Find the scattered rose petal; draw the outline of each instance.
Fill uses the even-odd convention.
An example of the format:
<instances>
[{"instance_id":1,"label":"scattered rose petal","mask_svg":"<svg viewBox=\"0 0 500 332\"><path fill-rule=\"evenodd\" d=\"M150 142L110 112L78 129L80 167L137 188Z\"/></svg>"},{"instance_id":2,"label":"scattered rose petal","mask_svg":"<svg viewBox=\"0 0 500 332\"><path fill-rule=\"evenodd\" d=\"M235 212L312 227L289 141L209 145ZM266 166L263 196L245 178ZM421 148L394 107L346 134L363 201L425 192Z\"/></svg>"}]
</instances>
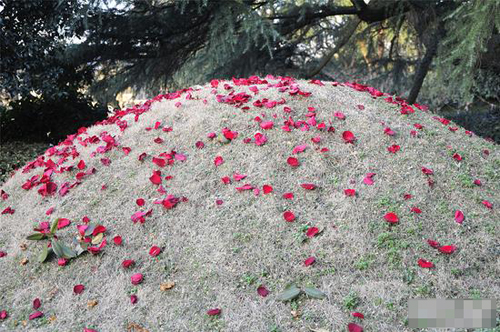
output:
<instances>
[{"instance_id":1,"label":"scattered rose petal","mask_svg":"<svg viewBox=\"0 0 500 332\"><path fill-rule=\"evenodd\" d=\"M266 143L267 142L267 138L264 134L260 133L257 133L254 135L255 143L258 146L260 146Z\"/></svg>"},{"instance_id":2,"label":"scattered rose petal","mask_svg":"<svg viewBox=\"0 0 500 332\"><path fill-rule=\"evenodd\" d=\"M483 185L482 184L481 180L477 179L475 179L474 182L475 185L479 186Z\"/></svg>"},{"instance_id":3,"label":"scattered rose petal","mask_svg":"<svg viewBox=\"0 0 500 332\"><path fill-rule=\"evenodd\" d=\"M356 191L353 189L345 189L344 191L345 195L351 197L356 195Z\"/></svg>"},{"instance_id":4,"label":"scattered rose petal","mask_svg":"<svg viewBox=\"0 0 500 332\"><path fill-rule=\"evenodd\" d=\"M411 212L413 212L419 214L422 212L421 209L420 209L417 207L413 207L411 208Z\"/></svg>"},{"instance_id":5,"label":"scattered rose petal","mask_svg":"<svg viewBox=\"0 0 500 332\"><path fill-rule=\"evenodd\" d=\"M357 324L353 323L349 323L348 326L348 331L351 332L363 332L363 327L362 327ZM361 106L363 105L359 105L357 106Z\"/></svg>"},{"instance_id":6,"label":"scattered rose petal","mask_svg":"<svg viewBox=\"0 0 500 332\"><path fill-rule=\"evenodd\" d=\"M160 248L157 246L152 246L149 252L149 255L153 257L154 257L158 256L161 252L161 248Z\"/></svg>"},{"instance_id":7,"label":"scattered rose petal","mask_svg":"<svg viewBox=\"0 0 500 332\"><path fill-rule=\"evenodd\" d=\"M442 253L447 254L451 254L456 250L456 246L454 245L445 245L447 246L442 246L437 249Z\"/></svg>"},{"instance_id":8,"label":"scattered rose petal","mask_svg":"<svg viewBox=\"0 0 500 332\"><path fill-rule=\"evenodd\" d=\"M493 207L492 203L486 200L484 200L483 199L482 204L489 209L493 209Z\"/></svg>"},{"instance_id":9,"label":"scattered rose petal","mask_svg":"<svg viewBox=\"0 0 500 332\"><path fill-rule=\"evenodd\" d=\"M302 152L305 151L306 148L308 148L308 145L305 144L297 146L293 149L292 154L297 154Z\"/></svg>"},{"instance_id":10,"label":"scattered rose petal","mask_svg":"<svg viewBox=\"0 0 500 332\"><path fill-rule=\"evenodd\" d=\"M284 199L293 200L294 196L294 194L290 192L286 193L284 193L283 196Z\"/></svg>"},{"instance_id":11,"label":"scattered rose petal","mask_svg":"<svg viewBox=\"0 0 500 332\"><path fill-rule=\"evenodd\" d=\"M431 175L433 174L433 170L430 169L425 167L422 167L421 169L423 173L427 175Z\"/></svg>"},{"instance_id":12,"label":"scattered rose petal","mask_svg":"<svg viewBox=\"0 0 500 332\"><path fill-rule=\"evenodd\" d=\"M207 315L212 316L220 315L221 311L221 309L217 308L213 308L215 309L211 309L207 311Z\"/></svg>"},{"instance_id":13,"label":"scattered rose petal","mask_svg":"<svg viewBox=\"0 0 500 332\"><path fill-rule=\"evenodd\" d=\"M40 308L41 304L41 302L39 298L35 298L37 299L34 299L33 304L33 309L36 310Z\"/></svg>"},{"instance_id":14,"label":"scattered rose petal","mask_svg":"<svg viewBox=\"0 0 500 332\"><path fill-rule=\"evenodd\" d=\"M235 173L234 175L233 173L233 178L235 181L239 181L246 178L248 176L246 175Z\"/></svg>"},{"instance_id":15,"label":"scattered rose petal","mask_svg":"<svg viewBox=\"0 0 500 332\"><path fill-rule=\"evenodd\" d=\"M288 222L293 222L295 220L295 216L293 212L289 211L285 211L283 215L284 219Z\"/></svg>"},{"instance_id":16,"label":"scattered rose petal","mask_svg":"<svg viewBox=\"0 0 500 332\"><path fill-rule=\"evenodd\" d=\"M460 224L462 224L462 221L463 223L465 217L464 216L463 212L459 210L457 210L456 212L455 210L455 215L454 217L456 222Z\"/></svg>"},{"instance_id":17,"label":"scattered rose petal","mask_svg":"<svg viewBox=\"0 0 500 332\"><path fill-rule=\"evenodd\" d=\"M228 176L224 176L226 177L222 177L221 180L222 180L224 184L228 184L232 181L231 180Z\"/></svg>"},{"instance_id":18,"label":"scattered rose petal","mask_svg":"<svg viewBox=\"0 0 500 332\"><path fill-rule=\"evenodd\" d=\"M312 256L308 258L304 261L304 265L306 266L309 266L315 263L316 260L315 257Z\"/></svg>"},{"instance_id":19,"label":"scattered rose petal","mask_svg":"<svg viewBox=\"0 0 500 332\"><path fill-rule=\"evenodd\" d=\"M395 153L399 151L400 150L400 146L398 145L393 145L391 146L390 146L386 149L391 153Z\"/></svg>"},{"instance_id":20,"label":"scattered rose petal","mask_svg":"<svg viewBox=\"0 0 500 332\"><path fill-rule=\"evenodd\" d=\"M457 161L461 161L463 159L461 155L457 153L454 153L452 157Z\"/></svg>"},{"instance_id":21,"label":"scattered rose petal","mask_svg":"<svg viewBox=\"0 0 500 332\"><path fill-rule=\"evenodd\" d=\"M138 299L137 295L134 294L130 296L131 305L132 304L136 304L138 300Z\"/></svg>"},{"instance_id":22,"label":"scattered rose petal","mask_svg":"<svg viewBox=\"0 0 500 332\"><path fill-rule=\"evenodd\" d=\"M399 222L399 218L398 217L395 213L391 212L390 212L386 214L385 215L384 217L387 222L392 223L397 223Z\"/></svg>"},{"instance_id":23,"label":"scattered rose petal","mask_svg":"<svg viewBox=\"0 0 500 332\"><path fill-rule=\"evenodd\" d=\"M57 264L58 262L58 266L65 266L67 263L68 262L67 259L63 258L59 258Z\"/></svg>"},{"instance_id":24,"label":"scattered rose petal","mask_svg":"<svg viewBox=\"0 0 500 332\"><path fill-rule=\"evenodd\" d=\"M365 184L369 185L373 185L374 183L373 179L372 178L377 174L375 173L367 173L363 181Z\"/></svg>"},{"instance_id":25,"label":"scattered rose petal","mask_svg":"<svg viewBox=\"0 0 500 332\"><path fill-rule=\"evenodd\" d=\"M64 218L59 218L58 225L57 224L57 229L61 229L66 227L70 225L71 223L72 222L68 219Z\"/></svg>"},{"instance_id":26,"label":"scattered rose petal","mask_svg":"<svg viewBox=\"0 0 500 332\"><path fill-rule=\"evenodd\" d=\"M384 132L386 135L393 136L395 135L395 133L391 128L387 127L385 129L384 127Z\"/></svg>"},{"instance_id":27,"label":"scattered rose petal","mask_svg":"<svg viewBox=\"0 0 500 332\"><path fill-rule=\"evenodd\" d=\"M45 213L47 215L51 215L53 212L54 211L54 207L52 207L48 209Z\"/></svg>"},{"instance_id":28,"label":"scattered rose petal","mask_svg":"<svg viewBox=\"0 0 500 332\"><path fill-rule=\"evenodd\" d=\"M85 287L84 285L80 284L76 285L75 285L73 290L75 294L80 294L84 291Z\"/></svg>"},{"instance_id":29,"label":"scattered rose petal","mask_svg":"<svg viewBox=\"0 0 500 332\"><path fill-rule=\"evenodd\" d=\"M273 187L269 185L263 185L263 192L264 194L268 194L272 192L273 191Z\"/></svg>"},{"instance_id":30,"label":"scattered rose petal","mask_svg":"<svg viewBox=\"0 0 500 332\"><path fill-rule=\"evenodd\" d=\"M418 265L423 268L430 268L434 267L434 264L432 262L424 260L425 259L419 259L418 261Z\"/></svg>"},{"instance_id":31,"label":"scattered rose petal","mask_svg":"<svg viewBox=\"0 0 500 332\"><path fill-rule=\"evenodd\" d=\"M222 157L221 156L217 156L214 160L215 167L216 166L220 166L224 161Z\"/></svg>"},{"instance_id":32,"label":"scattered rose petal","mask_svg":"<svg viewBox=\"0 0 500 332\"><path fill-rule=\"evenodd\" d=\"M264 121L260 123L260 127L263 129L268 130L273 128L274 123L271 121Z\"/></svg>"},{"instance_id":33,"label":"scattered rose petal","mask_svg":"<svg viewBox=\"0 0 500 332\"><path fill-rule=\"evenodd\" d=\"M291 157L290 156L287 160L287 162L290 166L295 167L299 166L299 162L297 158Z\"/></svg>"},{"instance_id":34,"label":"scattered rose petal","mask_svg":"<svg viewBox=\"0 0 500 332\"><path fill-rule=\"evenodd\" d=\"M115 244L116 245L121 245L122 243L122 237L118 235L114 237L113 240Z\"/></svg>"},{"instance_id":35,"label":"scattered rose petal","mask_svg":"<svg viewBox=\"0 0 500 332\"><path fill-rule=\"evenodd\" d=\"M311 238L318 234L319 233L319 229L316 227L309 227L306 232L306 236L310 238Z\"/></svg>"},{"instance_id":36,"label":"scattered rose petal","mask_svg":"<svg viewBox=\"0 0 500 332\"><path fill-rule=\"evenodd\" d=\"M440 247L440 243L436 241L429 239L427 239L427 243L432 247L434 248L438 248Z\"/></svg>"},{"instance_id":37,"label":"scattered rose petal","mask_svg":"<svg viewBox=\"0 0 500 332\"><path fill-rule=\"evenodd\" d=\"M0 310L0 319L2 320L6 320L4 319L8 318L8 314L6 310L2 310L1 312Z\"/></svg>"},{"instance_id":38,"label":"scattered rose petal","mask_svg":"<svg viewBox=\"0 0 500 332\"><path fill-rule=\"evenodd\" d=\"M364 319L364 315L361 313L357 312L353 312L350 314L354 317L361 318L359 319Z\"/></svg>"},{"instance_id":39,"label":"scattered rose petal","mask_svg":"<svg viewBox=\"0 0 500 332\"><path fill-rule=\"evenodd\" d=\"M140 273L138 273L131 276L131 283L135 285L140 284L143 280L143 275Z\"/></svg>"},{"instance_id":40,"label":"scattered rose petal","mask_svg":"<svg viewBox=\"0 0 500 332\"><path fill-rule=\"evenodd\" d=\"M196 148L201 149L203 149L205 145L204 144L202 141L197 141L195 144Z\"/></svg>"},{"instance_id":41,"label":"scattered rose petal","mask_svg":"<svg viewBox=\"0 0 500 332\"><path fill-rule=\"evenodd\" d=\"M265 297L269 294L269 291L265 288L266 287L262 285L257 288L257 292L260 296Z\"/></svg>"},{"instance_id":42,"label":"scattered rose petal","mask_svg":"<svg viewBox=\"0 0 500 332\"><path fill-rule=\"evenodd\" d=\"M31 320L39 318L44 316L44 314L42 312L38 311L30 315L29 316L29 320Z\"/></svg>"},{"instance_id":43,"label":"scattered rose petal","mask_svg":"<svg viewBox=\"0 0 500 332\"><path fill-rule=\"evenodd\" d=\"M216 202L217 205L222 205L223 204L223 200L219 199L217 199Z\"/></svg>"},{"instance_id":44,"label":"scattered rose petal","mask_svg":"<svg viewBox=\"0 0 500 332\"><path fill-rule=\"evenodd\" d=\"M7 256L7 253L3 251L0 251L0 258Z\"/></svg>"},{"instance_id":45,"label":"scattered rose petal","mask_svg":"<svg viewBox=\"0 0 500 332\"><path fill-rule=\"evenodd\" d=\"M412 195L407 193L408 194L404 194L403 196L404 200L408 200L412 198Z\"/></svg>"},{"instance_id":46,"label":"scattered rose petal","mask_svg":"<svg viewBox=\"0 0 500 332\"><path fill-rule=\"evenodd\" d=\"M315 184L308 183L304 183L300 185L302 186L301 187L307 190L313 190L317 187L316 186Z\"/></svg>"},{"instance_id":47,"label":"scattered rose petal","mask_svg":"<svg viewBox=\"0 0 500 332\"><path fill-rule=\"evenodd\" d=\"M123 268L129 268L135 265L135 261L133 260L124 260L122 263Z\"/></svg>"},{"instance_id":48,"label":"scattered rose petal","mask_svg":"<svg viewBox=\"0 0 500 332\"><path fill-rule=\"evenodd\" d=\"M152 183L156 185L158 185L162 183L161 173L158 169L157 171L153 171L153 175L149 178Z\"/></svg>"},{"instance_id":49,"label":"scattered rose petal","mask_svg":"<svg viewBox=\"0 0 500 332\"><path fill-rule=\"evenodd\" d=\"M348 131L344 131L342 134L342 137L345 142L345 143L349 143L353 144L356 139L356 138L352 132Z\"/></svg>"},{"instance_id":50,"label":"scattered rose petal","mask_svg":"<svg viewBox=\"0 0 500 332\"><path fill-rule=\"evenodd\" d=\"M145 202L146 201L142 198L138 198L136 201L136 204L139 206L144 206Z\"/></svg>"}]
</instances>

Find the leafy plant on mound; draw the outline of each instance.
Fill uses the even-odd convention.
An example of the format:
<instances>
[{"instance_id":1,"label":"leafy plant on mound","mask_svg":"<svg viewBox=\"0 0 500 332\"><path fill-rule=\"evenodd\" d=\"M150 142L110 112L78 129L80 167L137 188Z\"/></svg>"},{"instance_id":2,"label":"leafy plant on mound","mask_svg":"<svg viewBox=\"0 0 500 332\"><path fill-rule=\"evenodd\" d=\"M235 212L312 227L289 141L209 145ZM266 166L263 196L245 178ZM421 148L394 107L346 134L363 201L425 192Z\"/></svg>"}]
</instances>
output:
<instances>
[{"instance_id":1,"label":"leafy plant on mound","mask_svg":"<svg viewBox=\"0 0 500 332\"><path fill-rule=\"evenodd\" d=\"M89 128L82 128L23 167L2 188L0 206L2 227L16 225L11 235L0 233L1 265L10 276L0 280L6 299L1 306L12 311L12 320L4 312L1 323L17 328L16 321L33 320L29 327L39 328L43 314L32 316L16 308L38 296L40 289L53 286L52 280L57 280L62 294L44 308L58 313L53 329L91 331L98 328L112 330L123 321L124 327L150 325L159 330L266 330L279 323L281 329L295 331L317 322L315 329L326 326L338 330L361 331L362 312L371 312L365 319L379 330L408 330L403 321L408 297L465 294L470 282L485 295L495 296L493 255L498 224L498 177L500 173L499 148L441 117L431 115L423 105L409 105L403 100L362 84L295 80L290 77L270 77L213 81L201 88L191 88L160 95L141 106L115 112L109 118ZM78 257L78 263L64 268L44 268L43 278L36 275L26 260L24 265L18 263L26 254L15 246L32 230L24 221L54 214L67 217L38 223L29 239L43 243L41 262L53 254L60 259L74 259L83 252L102 252L108 236L114 240L102 255ZM117 320L105 321L93 318L118 306ZM74 235L69 230L73 220L81 220ZM12 292L29 287L17 298ZM459 278L457 288L447 286ZM323 313L336 312L334 319ZM55 306L63 298L64 308ZM37 284L27 281L38 277Z\"/></svg>"},{"instance_id":2,"label":"leafy plant on mound","mask_svg":"<svg viewBox=\"0 0 500 332\"><path fill-rule=\"evenodd\" d=\"M91 223L77 226L79 234L78 240L75 238L72 245L68 245L63 242L57 237L56 232L70 225L71 221L66 218L58 218L51 223L47 222L42 222L33 230L39 232L27 236L26 240L37 241L43 241L44 245L42 251L39 256L39 261L42 263L46 261L53 252L59 258L58 265L65 265L68 260L76 257L87 251L93 254L99 253L106 245L106 239L104 235L106 228L101 225Z\"/></svg>"}]
</instances>

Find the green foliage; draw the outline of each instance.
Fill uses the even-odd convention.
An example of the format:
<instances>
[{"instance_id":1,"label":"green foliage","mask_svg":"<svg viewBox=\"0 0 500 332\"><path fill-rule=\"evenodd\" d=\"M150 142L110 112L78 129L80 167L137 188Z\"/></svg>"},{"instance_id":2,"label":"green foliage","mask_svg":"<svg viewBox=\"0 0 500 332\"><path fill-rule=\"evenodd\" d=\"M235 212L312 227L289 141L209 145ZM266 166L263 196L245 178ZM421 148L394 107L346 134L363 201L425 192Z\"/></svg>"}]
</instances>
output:
<instances>
[{"instance_id":1,"label":"green foliage","mask_svg":"<svg viewBox=\"0 0 500 332\"><path fill-rule=\"evenodd\" d=\"M20 100L12 101L7 108L0 109L0 129L2 142L20 140L27 142L41 142L56 143L63 139L68 135L76 133L78 129L83 126L89 126L93 124L97 121L105 119L107 115L107 111L103 106L93 104L91 99L75 92L71 92L64 96L62 95L50 97L41 96L37 97L30 95Z\"/></svg>"},{"instance_id":2,"label":"green foliage","mask_svg":"<svg viewBox=\"0 0 500 332\"><path fill-rule=\"evenodd\" d=\"M498 96L500 76L493 73L479 70L481 55L487 51L486 45L492 36L495 29L500 32L500 0L491 0L489 1L465 1L446 18L447 38L441 43L438 55L436 79L445 87L449 98L460 99L466 102L471 102L475 93L481 94L485 92L487 97ZM437 85L433 91L436 96L443 92Z\"/></svg>"}]
</instances>

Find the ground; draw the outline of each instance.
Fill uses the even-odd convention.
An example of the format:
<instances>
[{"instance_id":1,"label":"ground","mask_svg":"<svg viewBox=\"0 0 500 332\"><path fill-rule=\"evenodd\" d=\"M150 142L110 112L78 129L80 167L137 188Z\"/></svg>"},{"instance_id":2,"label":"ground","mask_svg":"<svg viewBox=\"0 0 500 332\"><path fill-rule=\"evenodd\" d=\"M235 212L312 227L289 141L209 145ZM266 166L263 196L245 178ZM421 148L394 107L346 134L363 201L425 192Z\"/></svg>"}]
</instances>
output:
<instances>
[{"instance_id":1,"label":"ground","mask_svg":"<svg viewBox=\"0 0 500 332\"><path fill-rule=\"evenodd\" d=\"M0 322L1 331L81 331L86 328L98 331L284 331L345 331L351 322L369 331L412 331L407 325L407 301L411 298L500 298L499 262L500 148L417 105L410 106L374 89L357 84L254 77L234 81L213 81L206 85L156 97L153 101L117 113L106 121L80 131L23 168L2 185L0 250L6 254L0 261L3 276L0 280L0 311L5 310L9 316ZM58 218L67 218L71 223L57 231L58 240L77 249L78 225L99 224L106 228L87 236L102 248L95 254L86 252L61 267L53 255L44 263L37 262L40 251L49 242L25 240L41 222L53 222ZM291 301L279 301L279 296L289 284L318 289L327 296L319 300L303 294ZM140 272L144 279L136 285L130 279ZM419 259L433 263L432 269L419 266ZM38 310L44 315L29 321L28 316ZM149 253L154 245L162 250L156 257ZM136 264L124 269L123 260L134 260ZM74 293L75 284L86 287L79 295ZM296 218L287 222L284 212L291 212ZM42 305L35 311L33 301L39 297ZM352 316L353 311L363 313L364 319ZM208 315L210 309L220 309L220 314ZM305 261L314 256L314 263L306 266ZM137 295L137 302L132 305L130 295ZM119 246L114 240L119 235L123 241ZM176 283L169 289L161 284ZM428 240L440 242L432 247ZM264 298L262 288L270 292Z\"/></svg>"}]
</instances>

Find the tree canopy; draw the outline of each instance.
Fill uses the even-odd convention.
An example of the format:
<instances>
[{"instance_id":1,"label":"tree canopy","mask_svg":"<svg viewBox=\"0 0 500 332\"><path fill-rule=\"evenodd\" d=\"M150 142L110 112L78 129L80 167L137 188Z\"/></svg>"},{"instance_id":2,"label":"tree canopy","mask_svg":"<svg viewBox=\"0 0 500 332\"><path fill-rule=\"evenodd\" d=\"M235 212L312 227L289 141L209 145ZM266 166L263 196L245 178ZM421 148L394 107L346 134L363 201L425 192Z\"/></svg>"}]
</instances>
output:
<instances>
[{"instance_id":1,"label":"tree canopy","mask_svg":"<svg viewBox=\"0 0 500 332\"><path fill-rule=\"evenodd\" d=\"M113 100L117 93L129 87L146 90L153 94L161 90L202 83L214 78L242 77L257 74L292 75L299 78L317 78L356 81L376 86L414 101L419 97L426 102L469 102L475 96L487 99L498 98L499 72L498 49L500 45L500 0L482 1L435 0L424 1L338 0L285 1L281 0L208 0L186 1L158 0L49 0L17 1L1 0L2 92L12 98L25 95L31 91L44 94L65 91L64 85L82 88L103 103Z\"/></svg>"}]
</instances>

